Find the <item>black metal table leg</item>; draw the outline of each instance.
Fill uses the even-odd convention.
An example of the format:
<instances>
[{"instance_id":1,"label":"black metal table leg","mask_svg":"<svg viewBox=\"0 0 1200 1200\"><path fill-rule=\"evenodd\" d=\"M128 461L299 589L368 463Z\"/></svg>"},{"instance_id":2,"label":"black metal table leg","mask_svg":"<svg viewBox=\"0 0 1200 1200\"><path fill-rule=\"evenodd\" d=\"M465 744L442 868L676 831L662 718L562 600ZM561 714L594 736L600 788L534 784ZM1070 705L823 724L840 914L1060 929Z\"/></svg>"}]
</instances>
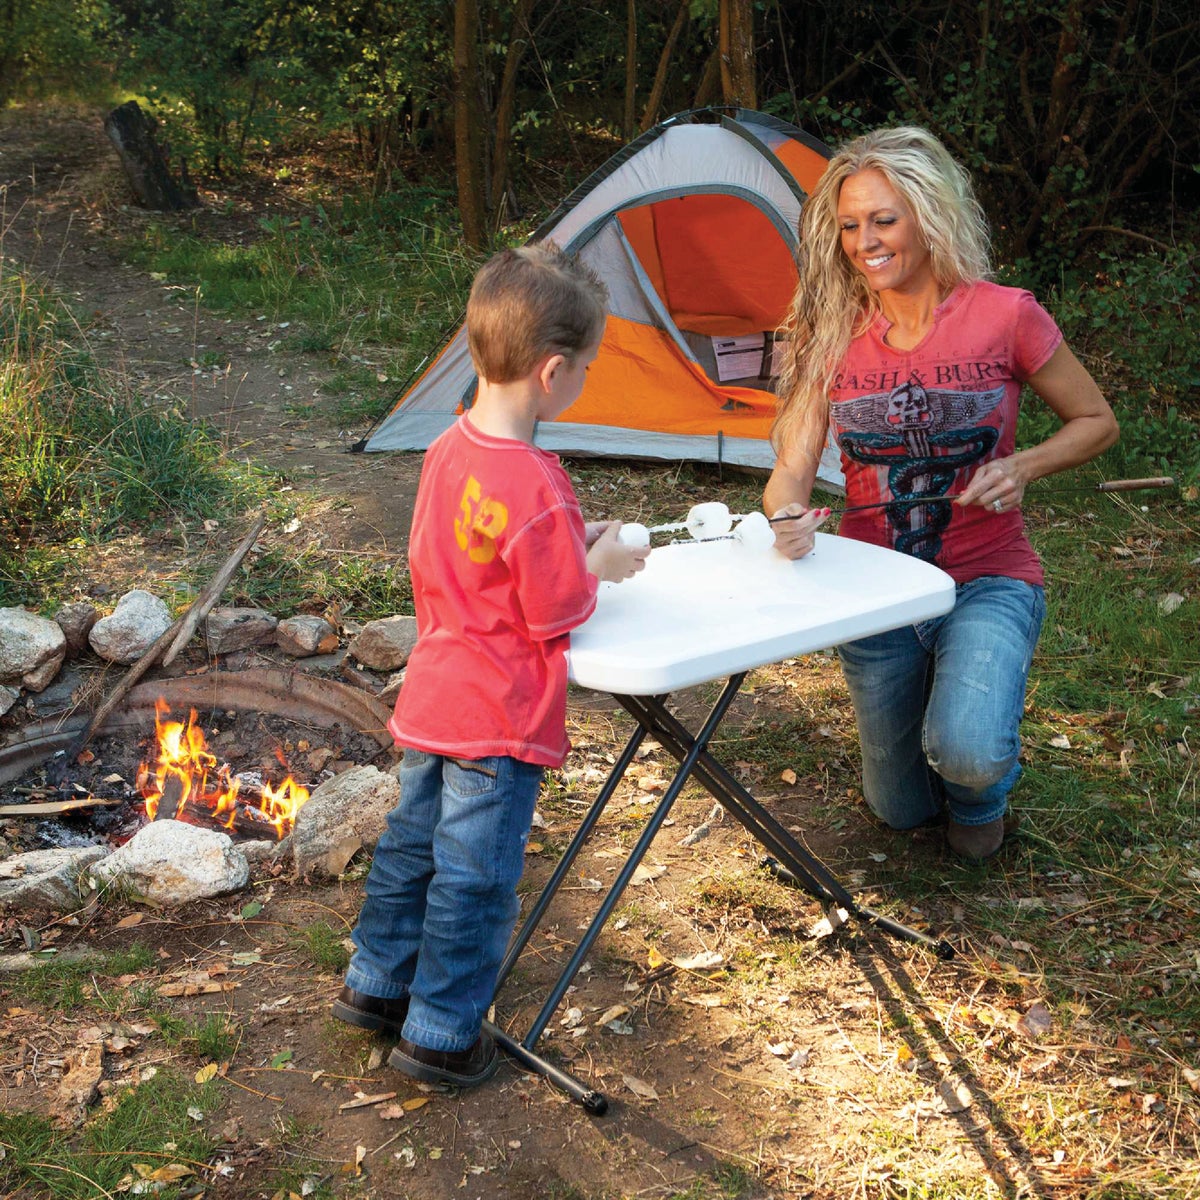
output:
<instances>
[{"instance_id":1,"label":"black metal table leg","mask_svg":"<svg viewBox=\"0 0 1200 1200\"><path fill-rule=\"evenodd\" d=\"M745 678L745 671L730 677L695 737L666 707L666 696L616 696L617 701L636 719L637 727L512 943L502 965L497 990L512 971L647 735L657 739L679 763L676 773L524 1038L519 1041L489 1021L483 1024L499 1046L528 1069L543 1076L597 1116L607 1111L608 1099L535 1052L535 1046L689 778L694 776L773 857L766 862L782 882L800 887L821 900L837 904L856 917L900 939L926 946L943 960L955 956L952 946L859 904L827 867L801 844L706 749Z\"/></svg>"}]
</instances>

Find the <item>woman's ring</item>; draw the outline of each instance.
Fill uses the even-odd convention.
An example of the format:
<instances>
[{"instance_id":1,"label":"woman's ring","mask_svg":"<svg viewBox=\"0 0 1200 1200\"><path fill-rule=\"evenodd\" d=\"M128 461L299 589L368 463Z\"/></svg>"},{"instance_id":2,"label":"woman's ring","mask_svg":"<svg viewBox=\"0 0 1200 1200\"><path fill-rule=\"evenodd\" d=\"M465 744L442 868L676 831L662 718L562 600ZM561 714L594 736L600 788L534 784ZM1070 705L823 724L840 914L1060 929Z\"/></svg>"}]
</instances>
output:
<instances>
[{"instance_id":1,"label":"woman's ring","mask_svg":"<svg viewBox=\"0 0 1200 1200\"><path fill-rule=\"evenodd\" d=\"M993 510L998 513L1002 512L1004 506L1001 499L997 498L992 503Z\"/></svg>"}]
</instances>

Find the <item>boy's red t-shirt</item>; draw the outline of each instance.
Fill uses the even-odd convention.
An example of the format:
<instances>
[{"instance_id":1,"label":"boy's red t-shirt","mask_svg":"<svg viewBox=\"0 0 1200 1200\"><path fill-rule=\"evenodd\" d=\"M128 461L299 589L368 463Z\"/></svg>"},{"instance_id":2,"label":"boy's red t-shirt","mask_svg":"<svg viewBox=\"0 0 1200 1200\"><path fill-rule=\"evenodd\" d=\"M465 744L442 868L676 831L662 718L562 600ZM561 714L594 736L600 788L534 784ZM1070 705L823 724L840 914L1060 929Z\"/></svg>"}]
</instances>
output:
<instances>
[{"instance_id":1,"label":"boy's red t-shirt","mask_svg":"<svg viewBox=\"0 0 1200 1200\"><path fill-rule=\"evenodd\" d=\"M839 534L891 548L939 565L960 584L985 575L1001 575L1041 585L1042 566L1027 539L1020 510L999 513L977 506L959 507L950 503L985 462L1013 454L1021 383L1046 363L1063 338L1052 318L1027 291L982 282L959 286L936 310L933 327L914 349L898 352L884 341L890 324L882 315L852 342L831 389L831 428L842 455L848 506L928 496L930 502L898 505L843 516Z\"/></svg>"},{"instance_id":2,"label":"boy's red t-shirt","mask_svg":"<svg viewBox=\"0 0 1200 1200\"><path fill-rule=\"evenodd\" d=\"M562 765L570 746L565 730L568 633L593 612L599 580L587 570L584 522L569 479L557 456L520 441L484 435L464 415L428 448L416 499L409 557L419 635L389 727L397 743L442 755L475 759L499 754L550 767Z\"/></svg>"}]
</instances>

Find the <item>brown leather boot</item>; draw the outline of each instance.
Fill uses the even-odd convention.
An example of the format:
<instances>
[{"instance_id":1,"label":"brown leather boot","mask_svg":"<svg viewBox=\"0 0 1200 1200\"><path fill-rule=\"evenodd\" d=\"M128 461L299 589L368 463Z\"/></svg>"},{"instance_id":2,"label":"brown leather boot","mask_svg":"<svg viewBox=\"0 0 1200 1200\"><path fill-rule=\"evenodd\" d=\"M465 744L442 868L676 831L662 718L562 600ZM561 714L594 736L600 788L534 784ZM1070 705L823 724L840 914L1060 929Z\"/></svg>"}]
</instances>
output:
<instances>
[{"instance_id":1,"label":"brown leather boot","mask_svg":"<svg viewBox=\"0 0 1200 1200\"><path fill-rule=\"evenodd\" d=\"M1005 832L1005 819L1001 817L981 825L964 825L957 822L952 818L948 821L946 832L947 844L956 855L969 862L979 863L995 855L1002 846Z\"/></svg>"}]
</instances>

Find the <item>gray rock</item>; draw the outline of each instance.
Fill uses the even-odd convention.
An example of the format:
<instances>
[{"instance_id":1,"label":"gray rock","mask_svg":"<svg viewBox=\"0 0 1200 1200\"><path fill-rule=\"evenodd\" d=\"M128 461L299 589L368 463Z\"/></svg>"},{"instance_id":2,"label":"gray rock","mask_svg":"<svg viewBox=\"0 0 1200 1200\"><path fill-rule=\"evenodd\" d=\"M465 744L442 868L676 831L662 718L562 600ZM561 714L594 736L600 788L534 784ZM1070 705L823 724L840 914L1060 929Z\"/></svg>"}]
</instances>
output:
<instances>
[{"instance_id":1,"label":"gray rock","mask_svg":"<svg viewBox=\"0 0 1200 1200\"><path fill-rule=\"evenodd\" d=\"M20 694L19 690L10 687L6 685L0 685L0 716L7 714L13 707L19 698Z\"/></svg>"},{"instance_id":2,"label":"gray rock","mask_svg":"<svg viewBox=\"0 0 1200 1200\"><path fill-rule=\"evenodd\" d=\"M57 623L22 608L0 608L0 683L18 684L32 691L40 691L53 679L65 658L67 645L65 635Z\"/></svg>"},{"instance_id":3,"label":"gray rock","mask_svg":"<svg viewBox=\"0 0 1200 1200\"><path fill-rule=\"evenodd\" d=\"M372 670L393 671L405 666L417 641L417 625L415 616L395 616L389 618L368 622L350 644L349 653L359 662Z\"/></svg>"},{"instance_id":4,"label":"gray rock","mask_svg":"<svg viewBox=\"0 0 1200 1200\"><path fill-rule=\"evenodd\" d=\"M212 609L205 622L208 652L212 655L225 654L255 646L274 642L278 621L272 614L256 608L223 607Z\"/></svg>"},{"instance_id":5,"label":"gray rock","mask_svg":"<svg viewBox=\"0 0 1200 1200\"><path fill-rule=\"evenodd\" d=\"M55 615L54 619L63 631L66 638L68 655L74 659L88 648L88 636L99 618L98 610L92 604L85 602L76 602L63 605Z\"/></svg>"},{"instance_id":6,"label":"gray rock","mask_svg":"<svg viewBox=\"0 0 1200 1200\"><path fill-rule=\"evenodd\" d=\"M79 876L108 855L108 850L100 845L39 850L11 856L0 863L0 907L25 910L57 910L78 908L82 902L78 883Z\"/></svg>"},{"instance_id":7,"label":"gray rock","mask_svg":"<svg viewBox=\"0 0 1200 1200\"><path fill-rule=\"evenodd\" d=\"M143 590L135 589L120 597L112 614L97 621L88 635L89 643L96 654L108 661L125 664L136 662L171 625L170 611L162 600Z\"/></svg>"},{"instance_id":8,"label":"gray rock","mask_svg":"<svg viewBox=\"0 0 1200 1200\"><path fill-rule=\"evenodd\" d=\"M351 843L356 841L363 848L373 848L386 826L387 816L400 800L400 785L394 774L386 773L368 765L352 768L319 785L298 813L291 836L294 867L300 875L337 875L344 866L332 871L331 866L342 859Z\"/></svg>"},{"instance_id":9,"label":"gray rock","mask_svg":"<svg viewBox=\"0 0 1200 1200\"><path fill-rule=\"evenodd\" d=\"M338 635L332 625L322 617L308 614L300 614L280 621L275 631L275 641L285 654L298 658L330 653L338 648Z\"/></svg>"},{"instance_id":10,"label":"gray rock","mask_svg":"<svg viewBox=\"0 0 1200 1200\"><path fill-rule=\"evenodd\" d=\"M94 868L94 873L104 879L120 878L138 894L163 905L175 905L239 890L249 881L249 863L227 834L172 820L162 820L146 825L129 841Z\"/></svg>"}]
</instances>

